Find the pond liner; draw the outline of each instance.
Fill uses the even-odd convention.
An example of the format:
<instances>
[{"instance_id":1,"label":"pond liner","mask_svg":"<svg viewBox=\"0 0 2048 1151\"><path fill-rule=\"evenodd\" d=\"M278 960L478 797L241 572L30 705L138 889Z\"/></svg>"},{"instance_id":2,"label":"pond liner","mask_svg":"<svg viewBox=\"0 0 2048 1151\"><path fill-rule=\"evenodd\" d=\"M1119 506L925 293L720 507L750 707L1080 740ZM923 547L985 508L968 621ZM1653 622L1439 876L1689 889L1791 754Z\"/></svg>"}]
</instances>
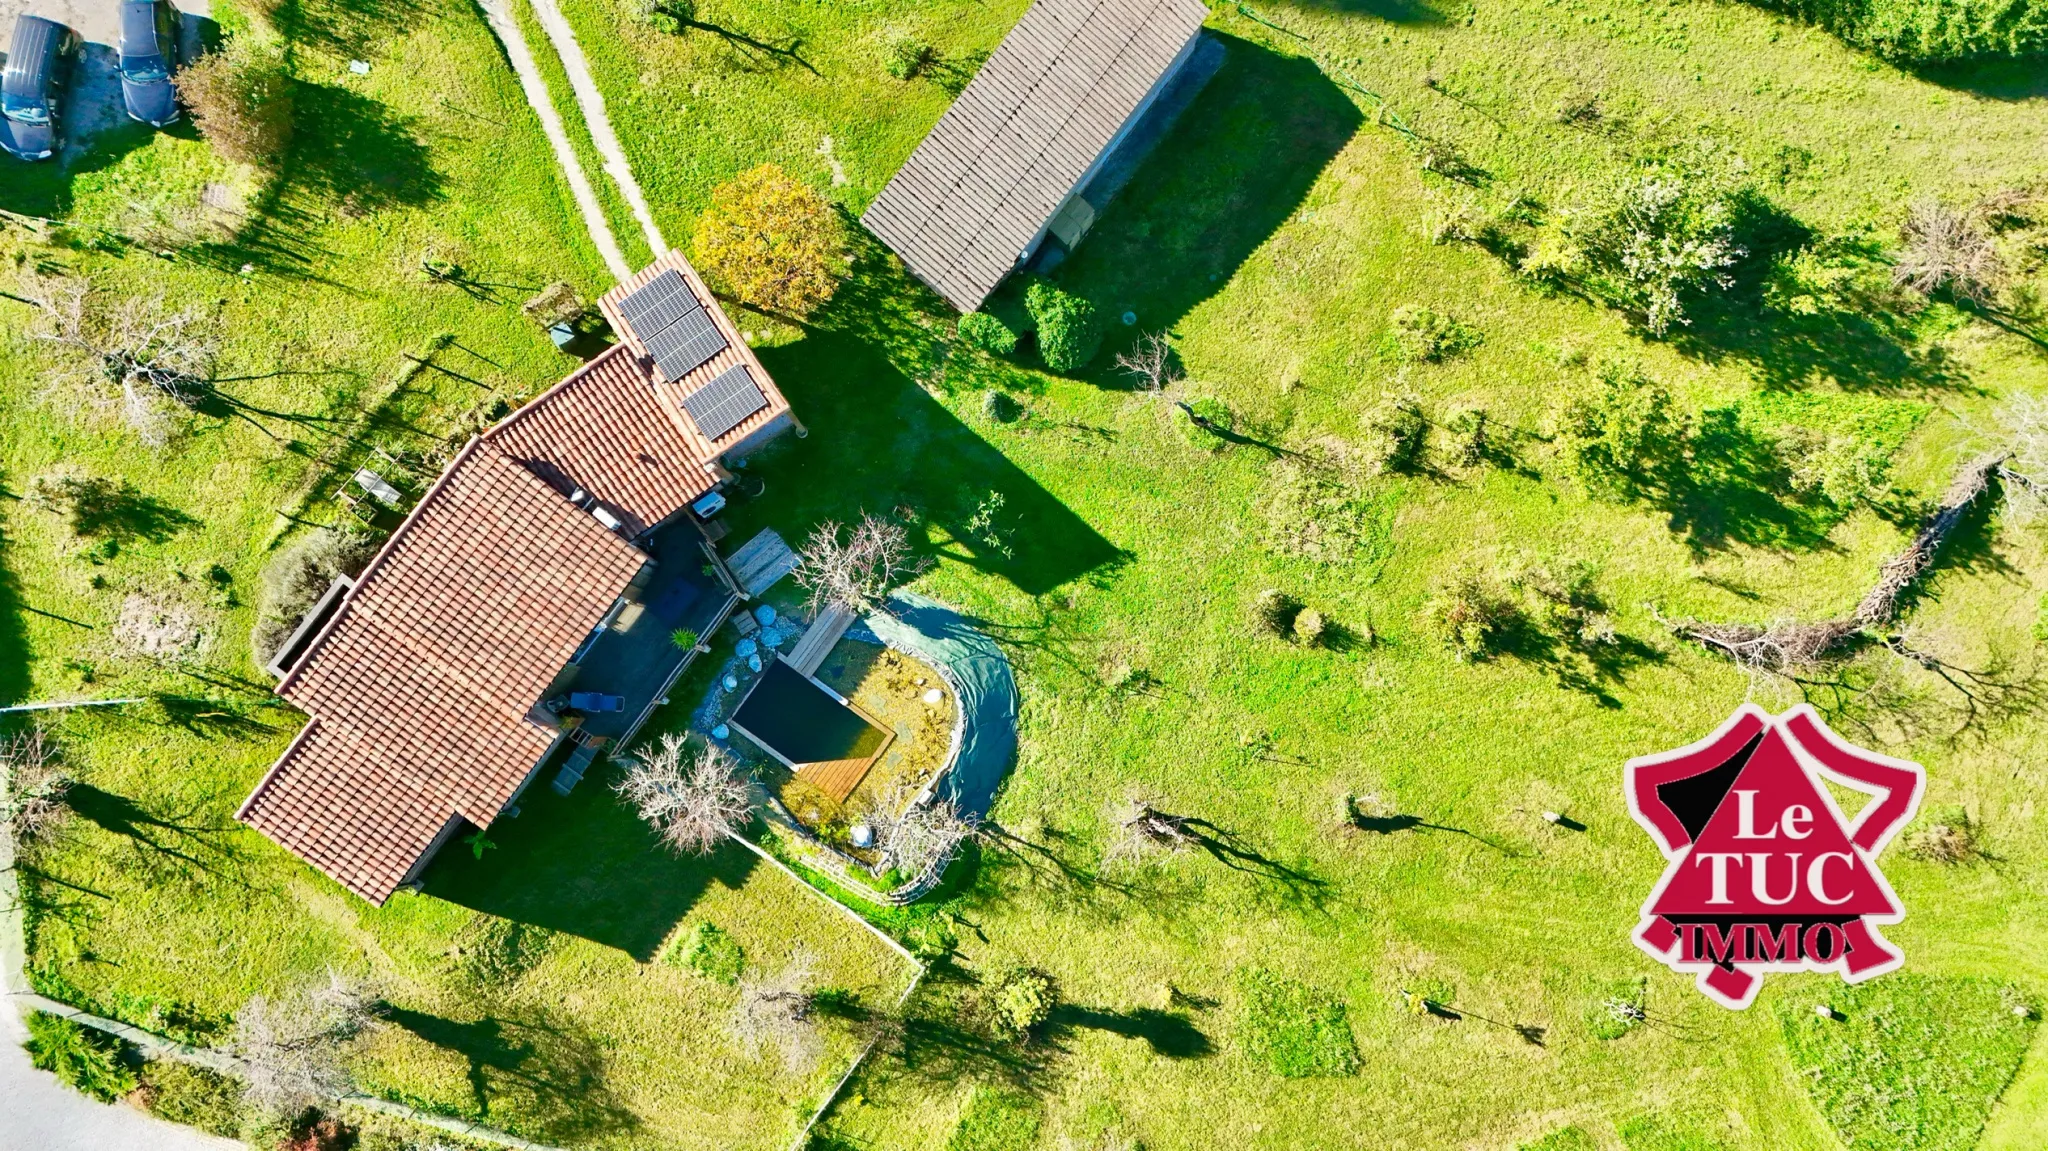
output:
<instances>
[{"instance_id":1,"label":"pond liner","mask_svg":"<svg viewBox=\"0 0 2048 1151\"><path fill-rule=\"evenodd\" d=\"M1016 755L1018 696L1012 666L1000 647L960 612L916 593L897 591L890 596L887 610L869 614L860 626L880 642L923 660L948 680L960 710L957 752L936 783L937 793L952 801L961 814L973 818L985 816Z\"/></svg>"}]
</instances>

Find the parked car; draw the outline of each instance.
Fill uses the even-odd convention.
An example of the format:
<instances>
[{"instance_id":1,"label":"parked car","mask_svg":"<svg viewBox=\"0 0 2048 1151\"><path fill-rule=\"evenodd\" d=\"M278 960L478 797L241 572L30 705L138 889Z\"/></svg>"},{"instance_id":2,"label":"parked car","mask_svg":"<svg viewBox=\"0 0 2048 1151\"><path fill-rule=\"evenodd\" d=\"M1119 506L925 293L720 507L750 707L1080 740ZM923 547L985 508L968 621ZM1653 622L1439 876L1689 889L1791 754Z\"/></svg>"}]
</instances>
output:
<instances>
[{"instance_id":1,"label":"parked car","mask_svg":"<svg viewBox=\"0 0 2048 1151\"><path fill-rule=\"evenodd\" d=\"M0 147L20 158L33 161L49 158L60 144L61 95L81 46L79 35L63 25L41 17L24 15L17 18L5 70L0 77Z\"/></svg>"},{"instance_id":2,"label":"parked car","mask_svg":"<svg viewBox=\"0 0 2048 1151\"><path fill-rule=\"evenodd\" d=\"M180 54L181 35L179 11L167 0L121 0L118 51L118 66L125 109L130 118L159 127L175 122L180 114L172 79L182 62Z\"/></svg>"}]
</instances>

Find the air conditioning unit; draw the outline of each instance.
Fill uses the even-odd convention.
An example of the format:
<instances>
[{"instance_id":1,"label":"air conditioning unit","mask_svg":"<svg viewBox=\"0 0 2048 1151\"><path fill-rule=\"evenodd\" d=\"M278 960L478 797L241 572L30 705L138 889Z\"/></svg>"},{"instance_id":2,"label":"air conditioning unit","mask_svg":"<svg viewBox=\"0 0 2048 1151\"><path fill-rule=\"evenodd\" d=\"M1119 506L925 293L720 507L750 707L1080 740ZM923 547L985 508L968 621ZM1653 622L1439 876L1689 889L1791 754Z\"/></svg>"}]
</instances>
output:
<instances>
[{"instance_id":1,"label":"air conditioning unit","mask_svg":"<svg viewBox=\"0 0 2048 1151\"><path fill-rule=\"evenodd\" d=\"M720 492L714 491L705 494L691 505L691 511L698 519L707 521L717 515L727 504L726 498Z\"/></svg>"}]
</instances>

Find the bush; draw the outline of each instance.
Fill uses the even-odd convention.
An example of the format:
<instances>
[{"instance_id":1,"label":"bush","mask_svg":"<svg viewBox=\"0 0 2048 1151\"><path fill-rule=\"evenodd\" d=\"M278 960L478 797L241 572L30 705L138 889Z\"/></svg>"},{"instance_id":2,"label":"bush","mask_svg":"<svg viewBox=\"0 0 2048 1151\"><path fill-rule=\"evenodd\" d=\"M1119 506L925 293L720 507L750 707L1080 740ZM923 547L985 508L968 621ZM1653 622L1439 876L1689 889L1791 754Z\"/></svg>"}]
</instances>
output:
<instances>
[{"instance_id":1,"label":"bush","mask_svg":"<svg viewBox=\"0 0 2048 1151\"><path fill-rule=\"evenodd\" d=\"M1820 498L1837 508L1847 509L1858 502L1882 494L1889 486L1891 467L1889 445L1874 444L1854 434L1823 432L1795 425L1781 430L1777 437L1777 453L1795 490L1809 497Z\"/></svg>"},{"instance_id":2,"label":"bush","mask_svg":"<svg viewBox=\"0 0 2048 1151\"><path fill-rule=\"evenodd\" d=\"M1407 987L1401 989L1402 1004L1409 1014L1420 1017L1437 1017L1440 1011L1451 1011L1456 996L1455 987L1448 981L1438 977L1428 976L1420 976L1409 979Z\"/></svg>"},{"instance_id":3,"label":"bush","mask_svg":"<svg viewBox=\"0 0 2048 1151\"><path fill-rule=\"evenodd\" d=\"M1494 440L1494 422L1485 408L1472 407L1455 411L1445 426L1453 437L1452 459L1456 466L1473 469L1485 463L1497 453L1498 447Z\"/></svg>"},{"instance_id":4,"label":"bush","mask_svg":"<svg viewBox=\"0 0 2048 1151\"><path fill-rule=\"evenodd\" d=\"M1931 813L1907 836L1905 847L1906 853L1918 859L1945 864L1959 864L1979 858L1980 852L1976 828L1965 809L1958 807L1948 807Z\"/></svg>"},{"instance_id":5,"label":"bush","mask_svg":"<svg viewBox=\"0 0 2048 1151\"><path fill-rule=\"evenodd\" d=\"M700 921L684 936L678 939L669 949L665 959L670 965L683 968L712 981L733 985L745 971L746 963L744 949L723 930L710 922Z\"/></svg>"},{"instance_id":6,"label":"bush","mask_svg":"<svg viewBox=\"0 0 2048 1151\"><path fill-rule=\"evenodd\" d=\"M181 100L189 109L200 132L226 160L265 167L280 159L292 138L294 106L293 84L282 54L273 48L256 45L252 40L237 38L222 50L205 55L178 73L175 82Z\"/></svg>"},{"instance_id":7,"label":"bush","mask_svg":"<svg viewBox=\"0 0 2048 1151\"><path fill-rule=\"evenodd\" d=\"M1312 608L1303 610L1296 615L1292 624L1292 632L1295 640L1303 646L1312 647L1319 646L1325 638L1328 623L1320 612Z\"/></svg>"},{"instance_id":8,"label":"bush","mask_svg":"<svg viewBox=\"0 0 2048 1151\"><path fill-rule=\"evenodd\" d=\"M278 1144L278 1151L355 1151L358 1140L358 1131L338 1118L309 1112L294 1128L285 1140Z\"/></svg>"},{"instance_id":9,"label":"bush","mask_svg":"<svg viewBox=\"0 0 2048 1151\"><path fill-rule=\"evenodd\" d=\"M1438 639L1461 661L1484 659L1495 653L1507 632L1523 619L1520 607L1507 597L1492 579L1475 572L1469 572L1455 578L1438 591L1426 605L1426 617Z\"/></svg>"},{"instance_id":10,"label":"bush","mask_svg":"<svg viewBox=\"0 0 2048 1151\"><path fill-rule=\"evenodd\" d=\"M964 316L958 321L957 331L961 340L971 346L992 354L1006 356L1015 353L1020 335L997 316L984 311L977 311Z\"/></svg>"},{"instance_id":11,"label":"bush","mask_svg":"<svg viewBox=\"0 0 2048 1151\"><path fill-rule=\"evenodd\" d=\"M169 1060L148 1062L141 1074L149 1111L160 1118L227 1138L238 1138L243 1126L242 1087L238 1081L207 1069Z\"/></svg>"},{"instance_id":12,"label":"bush","mask_svg":"<svg viewBox=\"0 0 2048 1151\"><path fill-rule=\"evenodd\" d=\"M1418 398L1412 395L1389 393L1363 417L1364 441L1362 451L1366 466L1375 473L1394 472L1404 473L1420 470L1426 462L1428 437L1431 426Z\"/></svg>"},{"instance_id":13,"label":"bush","mask_svg":"<svg viewBox=\"0 0 2048 1151\"><path fill-rule=\"evenodd\" d=\"M1395 493L1383 489L1367 492L1357 483L1357 466L1343 451L1312 445L1306 452L1275 460L1262 508L1267 527L1267 546L1276 553L1331 565L1347 565L1363 560L1383 560L1389 553Z\"/></svg>"},{"instance_id":14,"label":"bush","mask_svg":"<svg viewBox=\"0 0 2048 1151\"><path fill-rule=\"evenodd\" d=\"M1039 353L1047 367L1056 372L1070 373L1084 366L1097 353L1103 334L1101 317L1095 305L1084 298L1065 291L1044 280L1033 280L1026 290L1026 306L1035 329Z\"/></svg>"},{"instance_id":15,"label":"bush","mask_svg":"<svg viewBox=\"0 0 2048 1151\"><path fill-rule=\"evenodd\" d=\"M135 1090L139 1079L124 1060L124 1044L116 1038L61 1017L38 1011L29 1013L25 1021L30 1036L24 1045L34 1067L52 1072L61 1082L92 1098L110 1102Z\"/></svg>"},{"instance_id":16,"label":"bush","mask_svg":"<svg viewBox=\"0 0 2048 1151\"><path fill-rule=\"evenodd\" d=\"M1240 1031L1246 1054L1280 1076L1292 1078L1352 1075L1360 1064L1344 1004L1312 988L1259 967L1240 970L1237 981L1241 999Z\"/></svg>"},{"instance_id":17,"label":"bush","mask_svg":"<svg viewBox=\"0 0 2048 1151\"><path fill-rule=\"evenodd\" d=\"M268 664L288 637L337 577L359 575L378 551L379 541L364 534L322 528L300 538L276 556L262 572L259 597L258 618L250 637L252 655L259 667Z\"/></svg>"},{"instance_id":18,"label":"bush","mask_svg":"<svg viewBox=\"0 0 2048 1151\"><path fill-rule=\"evenodd\" d=\"M584 314L585 306L573 286L566 282L558 281L546 286L522 305L522 313L545 330L557 324L574 321Z\"/></svg>"},{"instance_id":19,"label":"bush","mask_svg":"<svg viewBox=\"0 0 2048 1151\"><path fill-rule=\"evenodd\" d=\"M1015 967L1000 974L989 991L988 1000L994 1030L999 1036L1013 1040L1023 1039L1047 1021L1058 1002L1057 990L1050 976L1033 968Z\"/></svg>"},{"instance_id":20,"label":"bush","mask_svg":"<svg viewBox=\"0 0 2048 1151\"><path fill-rule=\"evenodd\" d=\"M1477 331L1445 314L1421 306L1405 305L1394 310L1390 318L1389 344L1396 358L1410 362L1439 362L1459 356L1480 344L1483 339Z\"/></svg>"},{"instance_id":21,"label":"bush","mask_svg":"<svg viewBox=\"0 0 2048 1151\"><path fill-rule=\"evenodd\" d=\"M636 14L646 23L657 31L667 35L682 35L696 20L697 12L694 0L636 0L634 7Z\"/></svg>"},{"instance_id":22,"label":"bush","mask_svg":"<svg viewBox=\"0 0 2048 1151\"><path fill-rule=\"evenodd\" d=\"M1302 610L1302 604L1276 587L1262 590L1254 602L1253 617L1256 624L1263 631L1276 636L1285 636L1292 633L1297 616Z\"/></svg>"},{"instance_id":23,"label":"bush","mask_svg":"<svg viewBox=\"0 0 2048 1151\"><path fill-rule=\"evenodd\" d=\"M714 191L693 240L697 261L706 274L720 281L744 304L801 318L808 316L832 297L843 274L846 239L843 225L831 204L815 190L773 164L763 164L744 172Z\"/></svg>"},{"instance_id":24,"label":"bush","mask_svg":"<svg viewBox=\"0 0 2048 1151\"><path fill-rule=\"evenodd\" d=\"M1568 391L1556 417L1556 429L1569 470L1595 494L1625 497L1647 487L1658 487L1677 468L1682 468L1691 428L1677 411L1668 390L1645 377L1636 365L1611 361L1603 364L1591 384Z\"/></svg>"},{"instance_id":25,"label":"bush","mask_svg":"<svg viewBox=\"0 0 2048 1151\"><path fill-rule=\"evenodd\" d=\"M1566 217L1563 230L1575 252L1552 252L1544 272L1555 277L1582 259L1590 288L1610 304L1632 313L1651 335L1663 336L1673 324L1689 324L1683 308L1688 295L1731 287L1734 279L1725 271L1746 253L1736 242L1732 222L1738 197L1743 194L1740 162L1730 154L1701 144L1650 164L1615 181Z\"/></svg>"},{"instance_id":26,"label":"bush","mask_svg":"<svg viewBox=\"0 0 2048 1151\"><path fill-rule=\"evenodd\" d=\"M2015 59L2048 54L2048 5L2038 0L1775 0L1776 7L1824 28L1851 44L1904 64L1929 64L2006 58Z\"/></svg>"},{"instance_id":27,"label":"bush","mask_svg":"<svg viewBox=\"0 0 2048 1151\"><path fill-rule=\"evenodd\" d=\"M909 81L924 73L937 59L936 49L930 44L911 36L903 36L892 41L886 54L885 67L889 75L900 81Z\"/></svg>"},{"instance_id":28,"label":"bush","mask_svg":"<svg viewBox=\"0 0 2048 1151\"><path fill-rule=\"evenodd\" d=\"M1016 399L1000 389L989 389L983 393L982 413L990 422L1007 423L1014 421L1021 413L1021 406Z\"/></svg>"}]
</instances>

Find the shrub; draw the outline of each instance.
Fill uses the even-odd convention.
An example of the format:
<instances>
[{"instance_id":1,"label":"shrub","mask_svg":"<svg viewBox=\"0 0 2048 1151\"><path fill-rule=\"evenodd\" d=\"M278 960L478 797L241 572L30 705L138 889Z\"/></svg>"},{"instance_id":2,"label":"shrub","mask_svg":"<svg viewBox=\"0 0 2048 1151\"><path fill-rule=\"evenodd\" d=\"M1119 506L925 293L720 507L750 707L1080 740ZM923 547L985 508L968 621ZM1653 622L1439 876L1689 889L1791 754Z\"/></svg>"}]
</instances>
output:
<instances>
[{"instance_id":1,"label":"shrub","mask_svg":"<svg viewBox=\"0 0 2048 1151\"><path fill-rule=\"evenodd\" d=\"M1468 572L1455 578L1441 588L1426 605L1425 614L1437 638L1461 661L1483 659L1495 653L1507 632L1522 619L1521 609L1488 577L1475 572Z\"/></svg>"},{"instance_id":2,"label":"shrub","mask_svg":"<svg viewBox=\"0 0 2048 1151\"><path fill-rule=\"evenodd\" d=\"M982 411L984 416L992 422L1007 423L1014 421L1022 411L1017 400L1000 389L989 389L983 393Z\"/></svg>"},{"instance_id":3,"label":"shrub","mask_svg":"<svg viewBox=\"0 0 2048 1151\"><path fill-rule=\"evenodd\" d=\"M136 1089L138 1081L134 1072L124 1061L123 1043L117 1039L64 1018L38 1011L27 1014L25 1022L30 1036L24 1044L34 1067L51 1072L62 1082L85 1095L104 1101L112 1101Z\"/></svg>"},{"instance_id":4,"label":"shrub","mask_svg":"<svg viewBox=\"0 0 2048 1151\"><path fill-rule=\"evenodd\" d=\"M1302 984L1259 967L1240 970L1237 981L1241 1000L1240 1032L1247 1055L1280 1076L1292 1078L1352 1075L1360 1064L1344 1003Z\"/></svg>"},{"instance_id":5,"label":"shrub","mask_svg":"<svg viewBox=\"0 0 2048 1151\"><path fill-rule=\"evenodd\" d=\"M1563 230L1590 272L1590 287L1611 304L1632 313L1652 335L1663 336L1673 324L1689 324L1683 307L1687 295L1730 287L1734 279L1725 271L1746 253L1736 242L1732 222L1738 194L1740 165L1731 155L1700 145L1651 164L1608 185L1588 203L1567 215ZM1561 254L1552 260L1560 269L1573 261Z\"/></svg>"},{"instance_id":6,"label":"shrub","mask_svg":"<svg viewBox=\"0 0 2048 1151\"><path fill-rule=\"evenodd\" d=\"M1069 373L1079 369L1092 359L1099 347L1103 332L1099 311L1093 303L1080 296L1067 292L1044 280L1033 280L1026 290L1026 306L1035 328L1039 353L1047 367L1056 372Z\"/></svg>"},{"instance_id":7,"label":"shrub","mask_svg":"<svg viewBox=\"0 0 2048 1151\"><path fill-rule=\"evenodd\" d=\"M913 36L902 36L893 40L888 47L885 62L885 67L889 75L900 81L909 81L924 73L937 59L936 49L931 45Z\"/></svg>"},{"instance_id":8,"label":"shrub","mask_svg":"<svg viewBox=\"0 0 2048 1151\"><path fill-rule=\"evenodd\" d=\"M309 1112L294 1128L288 1137L278 1145L278 1151L355 1151L358 1139L358 1131L337 1118Z\"/></svg>"},{"instance_id":9,"label":"shrub","mask_svg":"<svg viewBox=\"0 0 2048 1151\"><path fill-rule=\"evenodd\" d=\"M1807 496L1822 498L1835 507L1846 509L1860 501L1880 494L1889 487L1891 461L1887 445L1874 443L1852 433L1828 433L1795 425L1782 429L1777 435L1777 453L1795 490Z\"/></svg>"},{"instance_id":10,"label":"shrub","mask_svg":"<svg viewBox=\"0 0 2048 1151\"><path fill-rule=\"evenodd\" d=\"M1001 972L988 992L988 1003L992 1018L992 1027L999 1036L1013 1040L1022 1040L1047 1021L1058 1002L1057 990L1050 976L1033 968L1015 967Z\"/></svg>"},{"instance_id":11,"label":"shrub","mask_svg":"<svg viewBox=\"0 0 2048 1151\"><path fill-rule=\"evenodd\" d=\"M977 311L962 317L957 326L957 331L961 340L971 346L992 354L1006 356L1015 353L1020 335L996 315L983 311Z\"/></svg>"},{"instance_id":12,"label":"shrub","mask_svg":"<svg viewBox=\"0 0 2048 1151\"><path fill-rule=\"evenodd\" d=\"M1265 632L1278 636L1284 636L1292 633L1297 616L1302 610L1302 604L1278 588L1267 588L1260 592L1253 604L1253 618L1258 627Z\"/></svg>"},{"instance_id":13,"label":"shrub","mask_svg":"<svg viewBox=\"0 0 2048 1151\"><path fill-rule=\"evenodd\" d=\"M1357 467L1342 450L1312 445L1305 453L1275 460L1262 509L1267 527L1267 546L1276 553L1331 565L1347 565L1366 559L1383 559L1389 552L1395 493L1384 490L1364 492L1357 481Z\"/></svg>"},{"instance_id":14,"label":"shrub","mask_svg":"<svg viewBox=\"0 0 2048 1151\"><path fill-rule=\"evenodd\" d=\"M689 970L704 978L729 985L736 984L746 968L744 948L723 930L710 922L700 921L685 935L672 944L666 956L668 964Z\"/></svg>"},{"instance_id":15,"label":"shrub","mask_svg":"<svg viewBox=\"0 0 2048 1151\"><path fill-rule=\"evenodd\" d=\"M1956 297L1981 304L1991 301L2006 274L2003 263L1991 239L1975 218L1929 199L1913 203L1900 229L1901 249L1893 270L1893 283L1927 297L1945 289Z\"/></svg>"},{"instance_id":16,"label":"shrub","mask_svg":"<svg viewBox=\"0 0 2048 1151\"><path fill-rule=\"evenodd\" d=\"M294 105L293 84L280 51L239 37L222 50L205 55L178 73L175 82L181 101L188 107L201 134L226 160L265 167L280 159L292 137Z\"/></svg>"},{"instance_id":17,"label":"shrub","mask_svg":"<svg viewBox=\"0 0 2048 1151\"><path fill-rule=\"evenodd\" d=\"M657 31L667 35L682 35L696 20L697 12L694 0L635 0L634 9L639 18Z\"/></svg>"},{"instance_id":18,"label":"shrub","mask_svg":"<svg viewBox=\"0 0 2048 1151\"><path fill-rule=\"evenodd\" d=\"M1480 344L1483 339L1477 331L1447 315L1423 306L1405 305L1394 310L1390 317L1389 345L1396 358L1410 362L1439 362L1459 356Z\"/></svg>"},{"instance_id":19,"label":"shrub","mask_svg":"<svg viewBox=\"0 0 2048 1151\"><path fill-rule=\"evenodd\" d=\"M290 634L337 577L359 575L376 553L379 541L365 534L322 528L301 538L279 553L264 569L261 578L257 621L251 632L251 653L258 665L267 665Z\"/></svg>"},{"instance_id":20,"label":"shrub","mask_svg":"<svg viewBox=\"0 0 2048 1151\"><path fill-rule=\"evenodd\" d=\"M672 631L669 638L672 646L679 650L687 652L693 650L698 644L700 637L696 630L686 627L679 627Z\"/></svg>"},{"instance_id":21,"label":"shrub","mask_svg":"<svg viewBox=\"0 0 2048 1151\"><path fill-rule=\"evenodd\" d=\"M573 286L566 282L558 281L546 286L522 305L521 312L544 329L579 318L585 312L585 307Z\"/></svg>"},{"instance_id":22,"label":"shrub","mask_svg":"<svg viewBox=\"0 0 2048 1151\"><path fill-rule=\"evenodd\" d=\"M1588 1005L1585 1011L1585 1022L1591 1034L1598 1039L1613 1040L1627 1035L1646 1021L1645 1003L1646 987L1642 980L1617 982Z\"/></svg>"},{"instance_id":23,"label":"shrub","mask_svg":"<svg viewBox=\"0 0 2048 1151\"><path fill-rule=\"evenodd\" d=\"M1303 610L1296 615L1292 624L1292 632L1295 640L1303 646L1312 647L1319 646L1326 636L1327 622L1321 612L1311 608Z\"/></svg>"},{"instance_id":24,"label":"shrub","mask_svg":"<svg viewBox=\"0 0 2048 1151\"><path fill-rule=\"evenodd\" d=\"M1958 864L1976 859L1980 854L1976 828L1965 809L1958 807L1950 807L1935 812L1907 837L1905 851L1913 857L1942 864Z\"/></svg>"},{"instance_id":25,"label":"shrub","mask_svg":"<svg viewBox=\"0 0 2048 1151\"><path fill-rule=\"evenodd\" d=\"M1567 391L1555 422L1568 468L1594 494L1627 496L1644 487L1654 487L1680 466L1691 430L1666 389L1647 378L1636 365L1611 361L1603 364L1590 384Z\"/></svg>"},{"instance_id":26,"label":"shrub","mask_svg":"<svg viewBox=\"0 0 2048 1151\"><path fill-rule=\"evenodd\" d=\"M1494 441L1494 423L1487 409L1474 407L1457 410L1447 422L1446 427L1453 437L1452 461L1461 468L1475 468L1485 463L1496 453L1497 447Z\"/></svg>"},{"instance_id":27,"label":"shrub","mask_svg":"<svg viewBox=\"0 0 2048 1151\"><path fill-rule=\"evenodd\" d=\"M1366 466L1376 473L1417 471L1425 464L1430 423L1418 398L1412 395L1388 393L1363 418L1364 440L1362 450Z\"/></svg>"},{"instance_id":28,"label":"shrub","mask_svg":"<svg viewBox=\"0 0 2048 1151\"><path fill-rule=\"evenodd\" d=\"M1456 995L1454 986L1442 978L1430 976L1411 977L1408 986L1400 990L1403 1005L1409 1014L1420 1017L1435 1017L1442 1011L1450 1011Z\"/></svg>"},{"instance_id":29,"label":"shrub","mask_svg":"<svg viewBox=\"0 0 2048 1151\"><path fill-rule=\"evenodd\" d=\"M742 173L714 191L692 242L701 269L722 283L744 304L803 318L831 299L844 272L845 230L832 205L815 190L773 164L763 164Z\"/></svg>"},{"instance_id":30,"label":"shrub","mask_svg":"<svg viewBox=\"0 0 2048 1151\"><path fill-rule=\"evenodd\" d=\"M1037 1103L1029 1095L977 1085L945 1147L947 1151L1028 1151L1035 1145L1041 1124Z\"/></svg>"},{"instance_id":31,"label":"shrub","mask_svg":"<svg viewBox=\"0 0 2048 1151\"><path fill-rule=\"evenodd\" d=\"M242 1131L244 1115L241 1086L237 1081L207 1069L168 1060L147 1063L141 1073L142 1086L146 1089L147 1109L159 1118L227 1138L236 1138Z\"/></svg>"},{"instance_id":32,"label":"shrub","mask_svg":"<svg viewBox=\"0 0 2048 1151\"><path fill-rule=\"evenodd\" d=\"M1902 64L1928 64L2048 55L2048 5L2034 0L1777 0L1773 5L1824 28L1853 45Z\"/></svg>"}]
</instances>

